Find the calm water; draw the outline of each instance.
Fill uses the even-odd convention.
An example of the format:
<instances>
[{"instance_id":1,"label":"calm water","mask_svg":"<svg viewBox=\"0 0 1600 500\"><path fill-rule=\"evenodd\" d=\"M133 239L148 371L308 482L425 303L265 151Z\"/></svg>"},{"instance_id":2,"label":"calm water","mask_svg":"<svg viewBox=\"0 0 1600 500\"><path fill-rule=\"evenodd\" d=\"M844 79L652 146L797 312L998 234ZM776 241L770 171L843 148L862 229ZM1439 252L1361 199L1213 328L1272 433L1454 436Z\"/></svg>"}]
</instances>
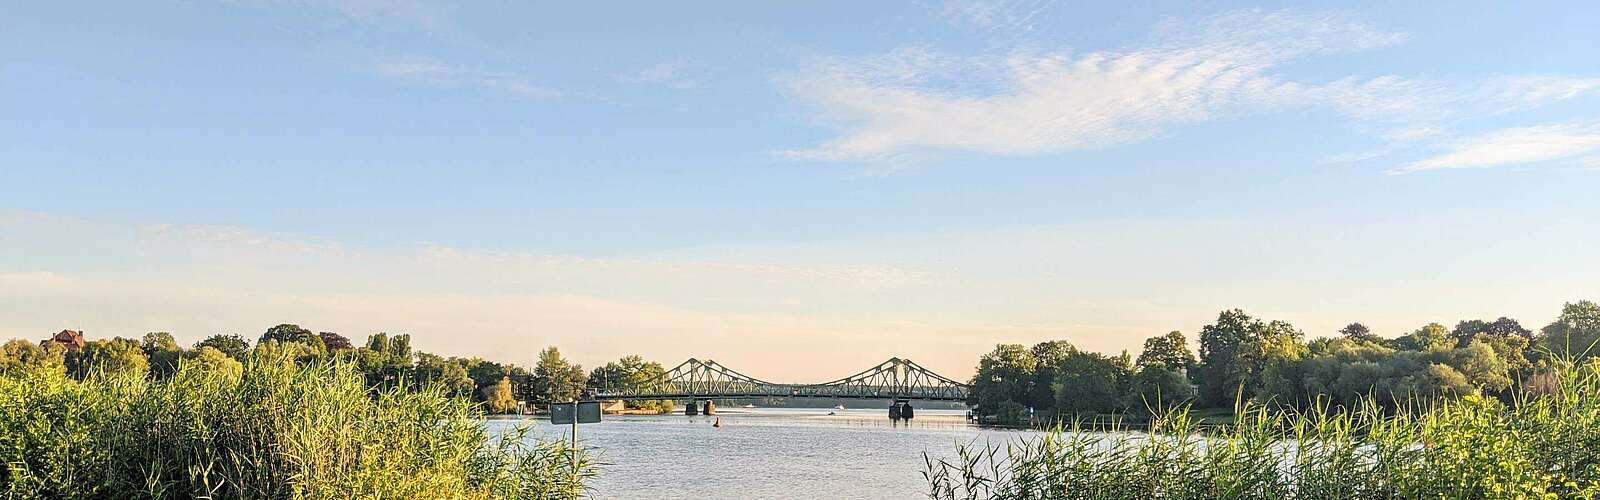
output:
<instances>
[{"instance_id":1,"label":"calm water","mask_svg":"<svg viewBox=\"0 0 1600 500\"><path fill-rule=\"evenodd\" d=\"M716 417L656 416L605 416L605 422L580 426L580 443L593 450L605 465L593 485L596 497L611 499L642 498L812 498L845 499L922 498L926 489L922 475L924 450L936 457L951 457L956 444L988 440L996 443L1022 436L1021 432L976 427L964 422L962 410L919 410L911 424L893 425L883 408L852 410L721 408L722 428L711 426ZM542 419L533 432L546 437L567 437L569 426L554 426ZM515 425L518 420L491 420L491 428L502 429Z\"/></svg>"}]
</instances>

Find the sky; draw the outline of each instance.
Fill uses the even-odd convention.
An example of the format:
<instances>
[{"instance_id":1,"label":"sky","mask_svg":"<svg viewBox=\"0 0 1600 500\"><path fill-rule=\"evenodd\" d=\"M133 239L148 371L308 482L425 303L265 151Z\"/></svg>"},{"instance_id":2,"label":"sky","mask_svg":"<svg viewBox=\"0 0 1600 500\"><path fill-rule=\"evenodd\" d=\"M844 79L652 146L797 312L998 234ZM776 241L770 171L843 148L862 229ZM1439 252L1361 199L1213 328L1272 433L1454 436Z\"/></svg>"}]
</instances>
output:
<instances>
[{"instance_id":1,"label":"sky","mask_svg":"<svg viewBox=\"0 0 1600 500\"><path fill-rule=\"evenodd\" d=\"M1552 321L1564 302L1600 298L1600 29L1600 5L1590 2L1151 3L1135 6L1017 0L882 2L432 2L401 0L146 1L0 3L0 337L42 338L60 329L82 329L91 338L169 331L186 344L219 332L254 336L280 322L362 339L373 332L410 333L418 350L529 365L550 344L586 367L635 353L671 366L688 357L709 358L761 379L798 382L830 381L897 355L961 379L994 344L1064 339L1088 350L1137 352L1144 339L1178 329L1190 336L1231 307L1324 336L1355 320L1391 337L1430 323L1511 316L1534 328Z\"/></svg>"}]
</instances>

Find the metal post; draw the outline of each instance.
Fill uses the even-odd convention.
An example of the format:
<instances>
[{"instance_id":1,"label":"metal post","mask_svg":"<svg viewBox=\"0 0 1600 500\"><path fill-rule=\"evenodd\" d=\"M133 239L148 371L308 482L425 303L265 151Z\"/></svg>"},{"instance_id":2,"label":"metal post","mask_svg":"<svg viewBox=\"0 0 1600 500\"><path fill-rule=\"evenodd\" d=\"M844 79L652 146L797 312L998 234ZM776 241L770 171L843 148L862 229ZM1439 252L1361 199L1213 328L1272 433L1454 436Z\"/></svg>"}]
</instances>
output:
<instances>
[{"instance_id":1,"label":"metal post","mask_svg":"<svg viewBox=\"0 0 1600 500\"><path fill-rule=\"evenodd\" d=\"M571 449L569 450L573 480L573 485L577 485L578 471L578 461L576 453L578 438L578 402L575 398L572 403L572 421L571 425L572 439Z\"/></svg>"}]
</instances>

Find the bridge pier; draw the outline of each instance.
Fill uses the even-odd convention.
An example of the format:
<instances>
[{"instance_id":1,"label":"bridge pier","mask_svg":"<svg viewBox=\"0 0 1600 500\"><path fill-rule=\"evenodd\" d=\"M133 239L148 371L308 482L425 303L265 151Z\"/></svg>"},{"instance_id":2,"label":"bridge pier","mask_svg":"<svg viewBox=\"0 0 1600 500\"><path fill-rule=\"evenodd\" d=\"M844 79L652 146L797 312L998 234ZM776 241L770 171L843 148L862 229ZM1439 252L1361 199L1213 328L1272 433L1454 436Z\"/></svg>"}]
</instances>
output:
<instances>
[{"instance_id":1,"label":"bridge pier","mask_svg":"<svg viewBox=\"0 0 1600 500\"><path fill-rule=\"evenodd\" d=\"M690 399L684 407L684 413L686 416L707 415L707 416L716 415L717 411L715 403L711 400L707 399Z\"/></svg>"},{"instance_id":2,"label":"bridge pier","mask_svg":"<svg viewBox=\"0 0 1600 500\"><path fill-rule=\"evenodd\" d=\"M904 419L909 420L914 417L914 410L909 400L905 399L896 398L893 403L889 406L888 412L891 419L896 421Z\"/></svg>"}]
</instances>

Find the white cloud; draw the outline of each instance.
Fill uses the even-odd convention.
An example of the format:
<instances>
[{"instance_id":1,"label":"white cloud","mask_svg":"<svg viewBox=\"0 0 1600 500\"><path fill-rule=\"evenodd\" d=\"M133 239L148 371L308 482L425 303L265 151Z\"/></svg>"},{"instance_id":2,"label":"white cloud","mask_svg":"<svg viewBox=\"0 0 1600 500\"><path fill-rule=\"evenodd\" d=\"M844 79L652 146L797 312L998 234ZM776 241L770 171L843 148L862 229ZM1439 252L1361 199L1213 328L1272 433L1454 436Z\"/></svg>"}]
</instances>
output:
<instances>
[{"instance_id":1,"label":"white cloud","mask_svg":"<svg viewBox=\"0 0 1600 500\"><path fill-rule=\"evenodd\" d=\"M532 83L523 77L510 73L491 71L470 66L450 64L427 56L409 55L383 59L371 65L369 70L381 76L419 81L431 84L450 86L470 86L517 94L539 99L551 99L561 97L560 91Z\"/></svg>"},{"instance_id":2,"label":"white cloud","mask_svg":"<svg viewBox=\"0 0 1600 500\"><path fill-rule=\"evenodd\" d=\"M812 105L823 123L840 131L838 135L815 146L776 152L787 159L898 165L902 169L908 156L930 151L957 150L1018 157L1117 146L1157 137L1177 127L1230 117L1292 109L1326 109L1347 117L1390 144L1367 151L1330 156L1326 163L1359 161L1386 155L1406 146L1446 137L1451 125L1467 119L1526 110L1564 100L1600 93L1600 79L1550 75L1500 76L1464 82L1445 82L1391 75L1342 77L1323 82L1293 80L1281 71L1285 64L1317 56L1368 50L1402 43L1408 37L1335 14L1309 15L1247 9L1195 22L1169 21L1155 28L1152 43L1121 50L1044 52L1022 48L963 57L914 46L865 57L822 59L778 82L799 99ZM958 13L972 23L987 23L1009 3L948 3L942 14Z\"/></svg>"},{"instance_id":3,"label":"white cloud","mask_svg":"<svg viewBox=\"0 0 1600 500\"><path fill-rule=\"evenodd\" d=\"M955 26L973 29L986 32L1003 32L1009 34L1023 33L1031 31L1035 28L1037 20L1044 12L1055 4L1047 0L948 0L937 9L936 15Z\"/></svg>"},{"instance_id":4,"label":"white cloud","mask_svg":"<svg viewBox=\"0 0 1600 500\"><path fill-rule=\"evenodd\" d=\"M789 158L833 161L878 160L918 148L966 150L1005 155L1027 155L1125 144L1158 135L1173 126L1204 121L1224 115L1275 107L1326 90L1285 80L1270 71L1282 63L1311 55L1360 50L1397 43L1405 37L1335 16L1311 16L1245 11L1214 18L1192 26L1165 28L1158 44L1135 50L1082 53L1022 51L961 57L911 47L867 58L823 60L786 84L796 96L816 105L823 117L843 125L844 134L813 148L779 152ZM1348 100L1379 93L1372 87L1390 87L1397 83L1377 79L1339 81L1337 92Z\"/></svg>"},{"instance_id":5,"label":"white cloud","mask_svg":"<svg viewBox=\"0 0 1600 500\"><path fill-rule=\"evenodd\" d=\"M1505 129L1453 142L1444 153L1408 163L1387 173L1400 174L1431 170L1463 168L1483 168L1537 163L1576 157L1600 150L1600 124L1568 123L1511 128Z\"/></svg>"}]
</instances>

